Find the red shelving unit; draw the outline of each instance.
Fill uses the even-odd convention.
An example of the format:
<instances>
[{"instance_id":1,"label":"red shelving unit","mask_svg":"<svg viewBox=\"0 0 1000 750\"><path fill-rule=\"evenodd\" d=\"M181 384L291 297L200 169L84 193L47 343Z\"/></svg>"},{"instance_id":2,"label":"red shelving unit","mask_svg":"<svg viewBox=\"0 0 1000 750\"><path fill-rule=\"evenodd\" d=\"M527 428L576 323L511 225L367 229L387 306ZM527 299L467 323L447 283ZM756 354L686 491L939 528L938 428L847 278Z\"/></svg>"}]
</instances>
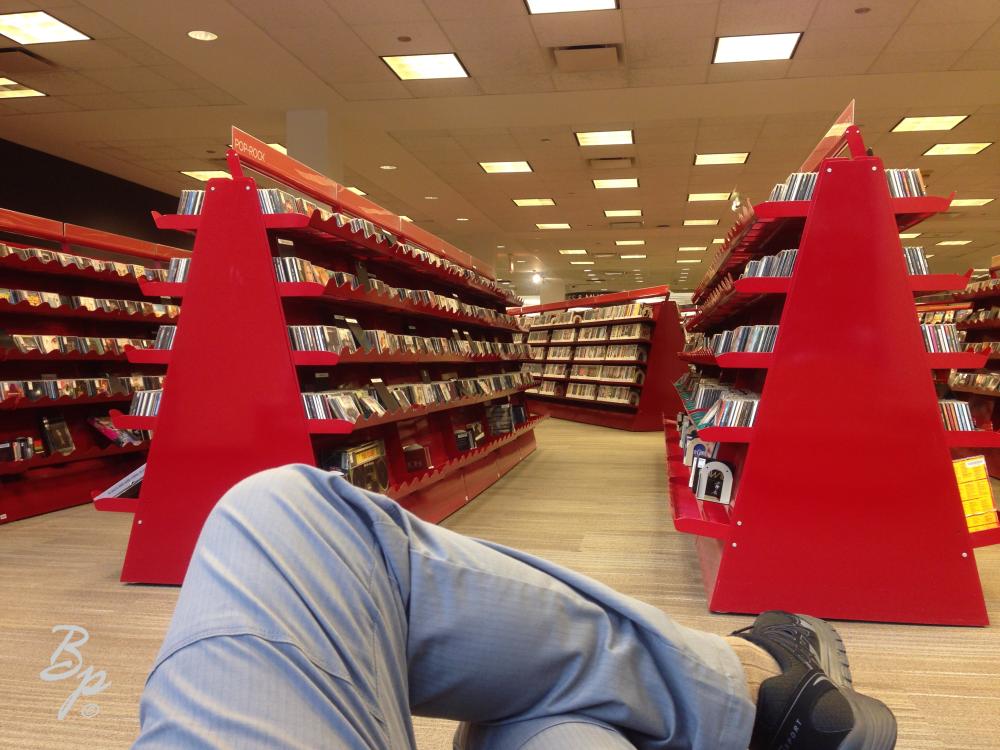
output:
<instances>
[{"instance_id":1,"label":"red shelving unit","mask_svg":"<svg viewBox=\"0 0 1000 750\"><path fill-rule=\"evenodd\" d=\"M65 418L76 449L70 454L37 455L25 461L0 462L0 524L90 501L93 490L102 489L142 463L147 445L121 447L110 443L86 422L88 418L107 415L110 407L128 401L128 396L117 395L48 399L7 398L0 401L0 444L14 437L42 438L41 418ZM73 255L160 268L172 257L187 257L188 251L0 208L0 241L14 248L39 248ZM159 324L171 320L148 315L94 311L2 302L0 306L0 332L16 335L153 338ZM136 277L111 271L101 271L11 254L0 258L0 287L118 299L143 300ZM72 353L21 351L9 344L0 346L0 380L20 380L88 378L157 372L147 367L130 365L122 353Z\"/></svg>"},{"instance_id":2,"label":"red shelving unit","mask_svg":"<svg viewBox=\"0 0 1000 750\"><path fill-rule=\"evenodd\" d=\"M532 412L568 420L633 431L655 431L661 429L663 414L674 414L680 406L679 399L670 385L686 369L675 353L683 346L684 336L676 303L669 301L669 286L660 286L567 301L510 309L511 314L524 316L536 313L563 311L573 308L604 307L625 304L648 298L664 298L649 305L653 308L653 318L626 318L621 320L587 321L571 324L544 325L529 330L551 330L643 322L652 324L651 339L590 340L567 342L550 342L544 347L631 344L644 344L647 354L646 361L584 360L530 360L534 363L584 364L631 365L645 367L645 379L641 385L607 380L590 380L567 377L564 381L633 387L642 392L637 406L610 402L528 393Z\"/></svg>"},{"instance_id":3,"label":"red shelving unit","mask_svg":"<svg viewBox=\"0 0 1000 750\"><path fill-rule=\"evenodd\" d=\"M701 429L700 439L720 442L718 458L734 466L735 491L729 508L695 500L687 488L687 473L675 448L678 437L673 421L666 424L670 502L676 529L695 535L711 611L755 613L770 609L801 611L832 619L982 626L988 623L973 548L1000 542L1000 533L968 531L951 463L953 447L1000 445L1000 435L991 431L950 432L943 428L931 369L981 366L982 355L927 354L915 315L913 291L964 284L965 276L908 277L898 232L949 205L949 198L891 199L881 159L866 155L860 131L852 125L812 167L820 174L812 200L783 204L761 204L730 240L746 258L799 247L793 278L771 281L745 295L768 294L748 305L716 306L697 315L692 326L708 333L753 322L780 324L773 354L690 358L732 384L761 393L753 427ZM724 246L723 257L698 291L703 301L727 272L739 271L730 246Z\"/></svg>"},{"instance_id":4,"label":"red shelving unit","mask_svg":"<svg viewBox=\"0 0 1000 750\"><path fill-rule=\"evenodd\" d=\"M180 584L205 518L225 491L245 477L268 468L291 463L318 464L328 452L379 438L385 442L389 479L388 494L425 519L437 521L462 507L534 450L533 419L509 434L490 434L484 415L487 402L521 398L519 389L412 408L358 421L307 419L300 392L364 385L375 375L388 384L420 381L424 369L432 380L520 370L520 359L399 354L304 352L291 350L287 326L307 324L339 325L332 315L358 316L362 328L450 337L454 328L469 329L476 338L510 342L509 324L391 298L362 289L276 281L272 255L293 255L335 271L355 272L355 262L365 262L369 273L393 286L459 295L467 302L502 313L504 297L491 282L479 282L403 253L398 249L314 215L261 213L255 181L242 173L245 166L294 188L327 207L368 220L406 240L484 275L490 270L457 249L405 222L235 128L228 160L233 178L209 180L200 216L153 216L159 227L195 232L195 251L184 283L143 283L144 293L184 299L171 351L128 350L129 361L168 364L168 376L156 417L115 414L117 426L155 431L139 499L96 498L99 510L133 512L134 518L121 578L127 582ZM483 423L487 439L472 451L460 452L452 430L475 421ZM408 472L401 447L410 442L427 446L434 466L424 471ZM214 373L225 385L208 384L205 377Z\"/></svg>"}]
</instances>

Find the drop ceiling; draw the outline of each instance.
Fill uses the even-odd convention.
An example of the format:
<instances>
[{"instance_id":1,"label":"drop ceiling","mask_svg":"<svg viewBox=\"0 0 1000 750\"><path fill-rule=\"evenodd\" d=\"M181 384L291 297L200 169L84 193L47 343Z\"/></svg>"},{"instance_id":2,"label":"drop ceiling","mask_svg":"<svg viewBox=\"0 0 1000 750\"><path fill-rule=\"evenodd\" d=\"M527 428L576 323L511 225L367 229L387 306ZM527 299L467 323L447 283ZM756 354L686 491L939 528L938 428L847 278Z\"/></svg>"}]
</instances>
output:
<instances>
[{"instance_id":1,"label":"drop ceiling","mask_svg":"<svg viewBox=\"0 0 1000 750\"><path fill-rule=\"evenodd\" d=\"M932 193L998 199L982 207L957 208L916 228L936 273L986 266L1000 250L1000 144L973 156L922 157L935 142L1000 141L1000 4L994 0L620 0L619 10L529 16L523 0L177 0L166 3L113 0L0 1L0 13L45 10L93 39L25 48L45 61L41 67L21 58L15 80L47 93L45 98L0 101L0 136L171 193L197 185L178 171L219 168L232 123L268 141L284 142L286 111L317 108L331 113L331 147L343 161L343 181L464 249L498 265L498 272L529 294L532 271L586 289L585 270L597 271L601 287L620 288L666 283L683 290L696 284L703 264L679 264L679 247L706 246L705 264L730 221L727 202L687 202L688 194L738 190L756 202L798 165L842 108L853 97L865 139L890 167L920 167ZM716 36L803 31L792 60L712 65ZM379 56L455 52L470 78L402 82ZM594 266L571 266L559 249L584 247L592 255L615 252L616 240L645 240L643 261L596 257ZM970 115L959 127L947 132L890 133L902 116ZM574 131L633 130L633 145L579 147ZM743 165L694 166L695 153L751 152ZM528 160L532 173L486 175L477 162ZM642 209L641 228L616 228L604 210ZM604 52L561 65L553 48L595 46ZM638 177L638 189L594 190L593 178ZM514 198L552 198L554 206L517 207ZM186 36L191 29L213 30L219 40L201 43ZM719 219L719 226L683 227L684 219ZM538 223L570 223L571 229L538 230ZM936 247L948 239L969 239L968 246Z\"/></svg>"}]
</instances>

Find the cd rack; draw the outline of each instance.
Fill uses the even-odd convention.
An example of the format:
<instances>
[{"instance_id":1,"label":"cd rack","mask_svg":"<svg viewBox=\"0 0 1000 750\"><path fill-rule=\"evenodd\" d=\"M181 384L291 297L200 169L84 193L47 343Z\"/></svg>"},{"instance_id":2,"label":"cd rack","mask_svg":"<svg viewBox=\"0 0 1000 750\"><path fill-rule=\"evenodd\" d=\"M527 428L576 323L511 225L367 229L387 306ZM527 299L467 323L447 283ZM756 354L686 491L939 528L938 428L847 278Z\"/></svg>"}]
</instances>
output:
<instances>
[{"instance_id":1,"label":"cd rack","mask_svg":"<svg viewBox=\"0 0 1000 750\"><path fill-rule=\"evenodd\" d=\"M486 265L234 127L227 161L232 178L208 180L203 196L183 196L180 215L153 214L158 228L196 233L192 260L166 281L143 281L146 295L182 299L183 313L166 349L128 351L131 360L167 363L168 377L152 411L115 415L116 426L153 431L145 477L138 499L98 498L98 509L134 513L121 581L180 584L205 518L226 490L249 475L277 466L300 462L332 469L345 465L343 456L364 454L364 485L387 494L427 521L437 522L475 498L534 450L536 417L527 413L519 374L522 360L509 346L516 323L505 311L517 298L497 283ZM289 327L328 326L351 331L357 351L298 351ZM342 412L334 419L307 414L303 394L327 393ZM260 173L284 186L264 210L255 182L243 168ZM443 338L457 341L453 347L433 349ZM512 387L503 386L505 374L519 377ZM459 399L450 383L465 384ZM349 404L340 393L357 394ZM503 350L512 356L478 353Z\"/></svg>"}]
</instances>

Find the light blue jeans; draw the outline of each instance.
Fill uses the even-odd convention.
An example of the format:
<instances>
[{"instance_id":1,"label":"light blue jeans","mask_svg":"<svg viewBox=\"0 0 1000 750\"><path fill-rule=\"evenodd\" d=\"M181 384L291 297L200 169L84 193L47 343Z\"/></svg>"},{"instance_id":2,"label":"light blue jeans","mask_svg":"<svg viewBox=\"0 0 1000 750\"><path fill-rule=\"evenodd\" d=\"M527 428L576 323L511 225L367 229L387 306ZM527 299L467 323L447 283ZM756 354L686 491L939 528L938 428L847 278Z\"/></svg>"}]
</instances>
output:
<instances>
[{"instance_id":1,"label":"light blue jeans","mask_svg":"<svg viewBox=\"0 0 1000 750\"><path fill-rule=\"evenodd\" d=\"M739 660L721 637L679 626L660 611L583 576L518 551L465 537L418 519L387 498L359 490L338 476L299 464L264 472L240 482L225 495L207 520L189 568L168 633L146 685L140 707L141 733L133 748L184 750L254 748L273 750L367 749L406 750L415 746L410 713L465 722L456 736L457 748L534 750L604 748L747 750L754 713Z\"/></svg>"}]
</instances>

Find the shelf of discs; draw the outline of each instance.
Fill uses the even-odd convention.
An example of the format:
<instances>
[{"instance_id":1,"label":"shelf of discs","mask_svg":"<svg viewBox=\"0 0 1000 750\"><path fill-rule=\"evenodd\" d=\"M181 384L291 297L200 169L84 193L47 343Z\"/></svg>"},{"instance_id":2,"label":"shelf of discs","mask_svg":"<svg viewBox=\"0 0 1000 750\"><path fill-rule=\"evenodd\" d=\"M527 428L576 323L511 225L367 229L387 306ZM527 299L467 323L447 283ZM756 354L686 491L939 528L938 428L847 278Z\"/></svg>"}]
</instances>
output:
<instances>
[{"instance_id":1,"label":"shelf of discs","mask_svg":"<svg viewBox=\"0 0 1000 750\"><path fill-rule=\"evenodd\" d=\"M536 417L529 416L522 392L533 383L520 369L528 348L511 340L519 324L504 308L517 301L480 262L235 128L228 163L232 178L210 180L205 191L184 191L177 215L154 216L159 227L196 232L192 257L172 264L166 281L143 284L146 294L183 299L184 316L173 326L161 327L154 348L129 352L131 360L168 364L167 387L136 394L127 413L114 414L114 424L125 429L155 429L139 499L98 498L98 509L133 512L134 520L122 572L123 582L181 583L203 521L223 493L240 480L263 469L301 462L344 473L354 484L389 495L422 518L437 522L469 502L534 450ZM261 174L282 187L261 187L243 172L244 167Z\"/></svg>"},{"instance_id":2,"label":"shelf of discs","mask_svg":"<svg viewBox=\"0 0 1000 750\"><path fill-rule=\"evenodd\" d=\"M937 398L932 372L981 367L988 355L965 350L955 323L942 320L922 325L916 321L913 292L965 288L967 275L930 275L920 249L901 246L900 233L935 212L946 211L951 199L926 196L917 170L885 170L879 158L867 155L860 131L854 125L827 136L806 163L763 204L744 205L693 298L700 311L691 319L684 354L691 369L675 382L685 408L665 423L669 498L676 529L694 535L711 611L753 613L775 608L839 619L985 626L988 621L973 549L998 542L996 509L963 505L952 449L1000 446L997 432L977 429L962 401Z\"/></svg>"},{"instance_id":3,"label":"shelf of discs","mask_svg":"<svg viewBox=\"0 0 1000 750\"><path fill-rule=\"evenodd\" d=\"M969 281L965 289L953 295L954 307L963 306L968 309L946 310L928 308L920 312L921 323L944 322L953 323L962 339L963 350L986 355L986 361L979 370L952 370L947 376L947 386L951 398L967 402L971 417L977 428L994 431L1000 429L1000 409L995 408L1000 394L1000 278L996 278L1000 270L1000 257L995 256L988 277ZM1000 477L1000 448L976 451L984 455L990 476Z\"/></svg>"},{"instance_id":4,"label":"shelf of discs","mask_svg":"<svg viewBox=\"0 0 1000 750\"><path fill-rule=\"evenodd\" d=\"M683 339L677 305L669 300L669 287L661 286L555 303L509 309L529 327L521 336L529 348L530 361L525 365L525 371L541 381L528 392L532 412L569 420L634 431L659 431L662 427L662 414L675 412L680 403L670 384L685 368L675 355Z\"/></svg>"},{"instance_id":5,"label":"shelf of discs","mask_svg":"<svg viewBox=\"0 0 1000 750\"><path fill-rule=\"evenodd\" d=\"M142 465L149 441L144 433L114 428L109 415L111 408L128 403L133 392L158 386L163 367L129 364L124 350L151 346L159 323L176 319L178 307L143 298L139 281L164 277L167 260L188 255L187 251L8 210L0 210L0 524L91 501L93 493Z\"/></svg>"}]
</instances>

